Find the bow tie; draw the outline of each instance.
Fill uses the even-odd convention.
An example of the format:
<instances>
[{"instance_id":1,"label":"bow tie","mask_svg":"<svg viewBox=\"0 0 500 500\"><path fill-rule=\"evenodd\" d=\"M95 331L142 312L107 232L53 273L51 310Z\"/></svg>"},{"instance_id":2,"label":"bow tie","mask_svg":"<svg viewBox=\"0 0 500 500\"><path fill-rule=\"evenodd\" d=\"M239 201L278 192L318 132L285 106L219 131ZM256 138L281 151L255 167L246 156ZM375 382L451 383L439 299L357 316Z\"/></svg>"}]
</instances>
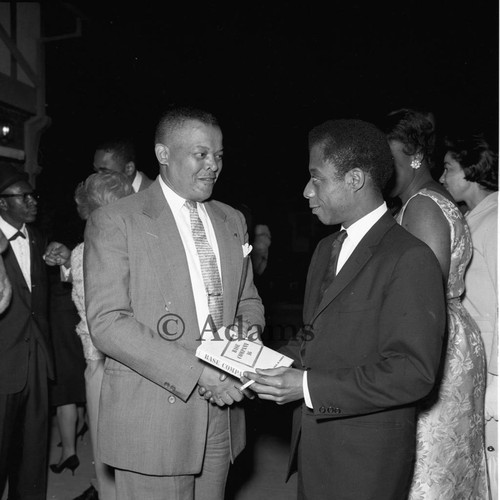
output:
<instances>
[{"instance_id":1,"label":"bow tie","mask_svg":"<svg viewBox=\"0 0 500 500\"><path fill-rule=\"evenodd\" d=\"M25 234L19 230L14 234L14 235L9 238L9 241L13 241L17 239L19 237L26 238Z\"/></svg>"}]
</instances>

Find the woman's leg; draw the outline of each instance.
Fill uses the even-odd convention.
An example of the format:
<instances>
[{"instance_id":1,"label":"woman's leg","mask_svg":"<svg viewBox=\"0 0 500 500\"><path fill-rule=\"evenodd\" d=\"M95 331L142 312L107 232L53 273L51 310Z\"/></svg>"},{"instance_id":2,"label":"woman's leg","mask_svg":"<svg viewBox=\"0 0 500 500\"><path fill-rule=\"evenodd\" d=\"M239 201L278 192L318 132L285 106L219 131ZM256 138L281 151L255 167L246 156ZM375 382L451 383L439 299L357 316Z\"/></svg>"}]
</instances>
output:
<instances>
[{"instance_id":1,"label":"woman's leg","mask_svg":"<svg viewBox=\"0 0 500 500\"><path fill-rule=\"evenodd\" d=\"M72 404L62 405L57 407L57 421L62 443L62 448L61 457L59 463L60 463L72 455L76 454L76 428L78 416L76 404Z\"/></svg>"}]
</instances>

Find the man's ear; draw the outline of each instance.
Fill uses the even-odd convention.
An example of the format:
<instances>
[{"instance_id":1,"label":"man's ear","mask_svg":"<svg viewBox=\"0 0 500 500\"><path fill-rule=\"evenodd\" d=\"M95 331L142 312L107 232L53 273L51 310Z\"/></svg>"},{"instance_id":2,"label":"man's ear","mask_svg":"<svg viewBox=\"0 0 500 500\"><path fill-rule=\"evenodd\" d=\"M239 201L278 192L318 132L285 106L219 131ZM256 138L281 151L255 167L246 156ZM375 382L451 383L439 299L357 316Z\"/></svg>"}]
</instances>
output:
<instances>
[{"instance_id":1,"label":"man's ear","mask_svg":"<svg viewBox=\"0 0 500 500\"><path fill-rule=\"evenodd\" d=\"M0 196L0 211L8 210L7 209L7 203L5 198L1 198Z\"/></svg>"},{"instance_id":2,"label":"man's ear","mask_svg":"<svg viewBox=\"0 0 500 500\"><path fill-rule=\"evenodd\" d=\"M155 154L157 159L159 163L166 166L168 165L169 155L169 148L165 145L161 143L157 143L156 145L155 143Z\"/></svg>"},{"instance_id":3,"label":"man's ear","mask_svg":"<svg viewBox=\"0 0 500 500\"><path fill-rule=\"evenodd\" d=\"M361 169L356 167L349 171L346 175L346 182L353 192L360 190L364 185L366 181L366 173Z\"/></svg>"},{"instance_id":4,"label":"man's ear","mask_svg":"<svg viewBox=\"0 0 500 500\"><path fill-rule=\"evenodd\" d=\"M136 167L134 162L133 161L129 161L125 166L124 173L129 177L134 177L136 172Z\"/></svg>"}]
</instances>

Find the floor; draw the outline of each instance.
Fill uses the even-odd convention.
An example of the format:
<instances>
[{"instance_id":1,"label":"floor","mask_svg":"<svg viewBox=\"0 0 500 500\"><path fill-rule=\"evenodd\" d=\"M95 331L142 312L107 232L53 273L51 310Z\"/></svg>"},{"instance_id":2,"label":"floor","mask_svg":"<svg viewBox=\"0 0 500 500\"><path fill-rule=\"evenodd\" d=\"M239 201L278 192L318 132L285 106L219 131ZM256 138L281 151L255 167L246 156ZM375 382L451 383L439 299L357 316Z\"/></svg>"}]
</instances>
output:
<instances>
[{"instance_id":1,"label":"floor","mask_svg":"<svg viewBox=\"0 0 500 500\"><path fill-rule=\"evenodd\" d=\"M246 448L231 467L226 488L226 500L260 500L264 499L283 500L296 500L296 473L285 483L288 460L292 409L291 405L281 406L256 398L247 402L247 444ZM77 444L77 453L81 464L75 471L74 477L68 469L59 474L55 474L49 470L47 500L72 500L88 488L93 474L92 451L88 432ZM296 331L296 325L300 324L300 307L281 304L272 311L272 320L268 321L269 328L265 343L276 350L284 343L283 332ZM49 464L58 462L60 454L57 444L60 440L55 416L52 423ZM7 500L6 490L0 500Z\"/></svg>"},{"instance_id":2,"label":"floor","mask_svg":"<svg viewBox=\"0 0 500 500\"><path fill-rule=\"evenodd\" d=\"M254 400L249 402L247 414L248 442L245 451L240 455L231 469L227 485L226 500L252 500L272 498L274 500L294 500L296 496L296 474L286 483L285 481L289 447L290 410L265 401ZM58 475L48 470L48 500L72 500L89 487L93 473L92 450L88 432L77 444L77 452L81 464L75 471L74 477L68 469ZM57 446L59 438L55 417L52 426L50 456L49 463L58 462L60 450ZM6 500L8 494L4 492L1 500Z\"/></svg>"}]
</instances>

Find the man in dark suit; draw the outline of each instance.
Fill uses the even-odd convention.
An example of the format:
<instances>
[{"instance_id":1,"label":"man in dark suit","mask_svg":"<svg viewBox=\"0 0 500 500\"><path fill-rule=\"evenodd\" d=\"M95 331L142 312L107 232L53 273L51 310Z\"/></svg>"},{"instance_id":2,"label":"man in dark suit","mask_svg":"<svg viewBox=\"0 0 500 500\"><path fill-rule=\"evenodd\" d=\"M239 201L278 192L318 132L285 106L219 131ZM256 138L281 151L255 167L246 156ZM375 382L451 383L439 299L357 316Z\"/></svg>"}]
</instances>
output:
<instances>
[{"instance_id":1,"label":"man in dark suit","mask_svg":"<svg viewBox=\"0 0 500 500\"><path fill-rule=\"evenodd\" d=\"M40 233L28 224L35 221L37 213L37 203L35 194L25 175L10 164L0 165L0 228L10 243L3 256L6 272L12 286L12 297L9 305L0 316L0 495L8 479L9 498L39 500L46 499L49 420L48 378L54 379L47 311L47 280L43 258L45 245Z\"/></svg>"},{"instance_id":2,"label":"man in dark suit","mask_svg":"<svg viewBox=\"0 0 500 500\"><path fill-rule=\"evenodd\" d=\"M297 464L299 499L401 500L406 498L411 480L415 451L416 403L430 392L436 380L445 329L445 309L443 285L439 265L432 251L395 222L383 200L382 191L392 172L392 159L384 134L371 124L360 120L337 120L327 122L313 129L309 136L310 160L309 165L310 179L304 191L313 213L326 225L341 224L342 231L324 238L314 252L307 277L303 316L303 341L286 347L296 361L295 367L258 371L259 375L245 374L256 381L252 386L261 398L283 403L302 400L303 404L294 413L292 440L291 471ZM336 238L346 232L343 244ZM340 248L340 252L333 256L333 248Z\"/></svg>"},{"instance_id":3,"label":"man in dark suit","mask_svg":"<svg viewBox=\"0 0 500 500\"><path fill-rule=\"evenodd\" d=\"M95 172L100 172L109 170L121 172L128 176L131 182L134 192L142 191L151 185L154 182L142 172L138 171L136 167L136 157L134 144L130 141L126 139L109 139L99 144L96 149L93 162Z\"/></svg>"}]
</instances>

